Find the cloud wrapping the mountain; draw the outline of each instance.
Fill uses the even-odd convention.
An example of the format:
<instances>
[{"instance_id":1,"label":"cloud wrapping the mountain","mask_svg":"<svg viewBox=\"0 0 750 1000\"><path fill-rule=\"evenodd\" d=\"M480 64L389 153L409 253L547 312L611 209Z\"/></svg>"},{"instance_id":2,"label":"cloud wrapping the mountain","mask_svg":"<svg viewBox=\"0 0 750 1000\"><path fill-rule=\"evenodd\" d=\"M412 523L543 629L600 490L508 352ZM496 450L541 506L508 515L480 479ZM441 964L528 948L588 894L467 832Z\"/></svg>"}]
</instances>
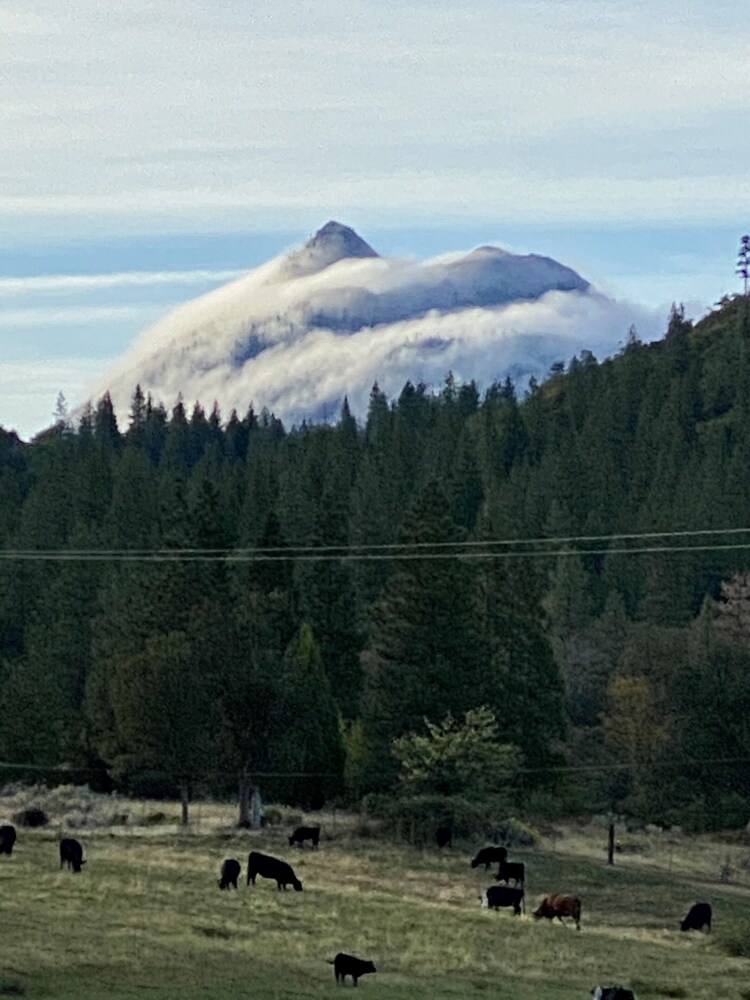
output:
<instances>
[{"instance_id":1,"label":"cloud wrapping the mountain","mask_svg":"<svg viewBox=\"0 0 750 1000\"><path fill-rule=\"evenodd\" d=\"M450 370L460 380L476 379L483 387L508 374L520 381L544 375L554 361L567 360L586 348L601 357L615 352L634 323L644 340L660 334L661 318L627 303L617 302L595 291L581 276L548 257L514 255L491 246L420 262L380 258L354 231L330 222L308 243L199 298L177 308L140 336L97 386L95 395L109 389L119 413L124 414L136 383L170 407L181 393L187 402L219 403L223 411L266 406L288 422L333 415L345 395L360 416L365 412L367 398L375 380L388 395L397 395L407 380L439 385Z\"/></svg>"}]
</instances>

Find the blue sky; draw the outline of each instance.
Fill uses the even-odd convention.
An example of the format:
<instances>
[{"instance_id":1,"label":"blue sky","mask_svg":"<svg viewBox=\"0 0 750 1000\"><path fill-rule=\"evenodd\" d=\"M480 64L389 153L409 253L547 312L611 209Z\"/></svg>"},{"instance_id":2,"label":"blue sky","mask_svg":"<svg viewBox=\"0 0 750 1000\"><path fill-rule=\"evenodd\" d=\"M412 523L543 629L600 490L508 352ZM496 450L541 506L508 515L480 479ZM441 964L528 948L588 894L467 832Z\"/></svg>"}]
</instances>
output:
<instances>
[{"instance_id":1,"label":"blue sky","mask_svg":"<svg viewBox=\"0 0 750 1000\"><path fill-rule=\"evenodd\" d=\"M191 0L134 0L118 9L94 0L29 0L22 5L0 2L0 29L6 42L0 75L0 423L28 435L49 422L58 390L77 402L106 364L170 306L202 292L307 237L330 217L351 225L380 252L420 257L487 243L548 254L574 267L610 294L665 310L674 298L698 314L737 285L733 272L739 235L750 228L747 29L743 9L722 0L709 6L700 0L601 3L596 0L484 0L459 4L394 0L207 2Z\"/></svg>"}]
</instances>

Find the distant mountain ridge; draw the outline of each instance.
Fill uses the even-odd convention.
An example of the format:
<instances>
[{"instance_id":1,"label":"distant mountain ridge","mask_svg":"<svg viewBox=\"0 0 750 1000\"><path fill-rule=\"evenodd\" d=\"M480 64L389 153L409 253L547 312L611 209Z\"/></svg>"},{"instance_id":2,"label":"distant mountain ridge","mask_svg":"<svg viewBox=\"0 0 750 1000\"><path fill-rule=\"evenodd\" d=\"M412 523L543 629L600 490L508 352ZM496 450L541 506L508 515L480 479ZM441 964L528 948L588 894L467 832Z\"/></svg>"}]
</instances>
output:
<instances>
[{"instance_id":1,"label":"distant mountain ridge","mask_svg":"<svg viewBox=\"0 0 750 1000\"><path fill-rule=\"evenodd\" d=\"M586 332L592 326L606 337L608 350L615 346L614 330L622 337L633 312L598 293L577 272L551 258L534 254L518 255L494 246L482 246L468 253L441 256L422 262L382 257L351 228L331 220L304 244L248 272L242 277L174 309L137 339L96 386L94 396L109 391L119 412L126 408L136 383L169 407L180 394L188 400L218 401L223 410L265 406L290 422L329 413L347 395L356 411L361 409L375 380L387 392L395 395L406 381L442 382L449 369L459 378L487 383L513 372L518 377L544 374L552 362L592 346Z\"/></svg>"}]
</instances>

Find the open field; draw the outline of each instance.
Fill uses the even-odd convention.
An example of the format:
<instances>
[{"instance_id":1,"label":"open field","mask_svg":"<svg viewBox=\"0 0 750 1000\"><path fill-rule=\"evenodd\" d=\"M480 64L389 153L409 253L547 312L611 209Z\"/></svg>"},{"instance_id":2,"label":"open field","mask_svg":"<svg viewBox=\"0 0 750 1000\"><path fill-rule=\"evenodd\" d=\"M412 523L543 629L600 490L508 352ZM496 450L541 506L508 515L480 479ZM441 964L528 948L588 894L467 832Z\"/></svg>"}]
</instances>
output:
<instances>
[{"instance_id":1,"label":"open field","mask_svg":"<svg viewBox=\"0 0 750 1000\"><path fill-rule=\"evenodd\" d=\"M326 960L342 949L375 960L379 973L362 979L359 989L395 1000L490 997L506 1000L575 1000L586 997L595 983L619 981L635 986L640 1000L665 997L732 1000L750 997L750 959L728 957L721 940L750 919L750 885L718 883L718 873L691 871L694 855L687 839L663 857L657 851L619 858L614 870L604 865L601 834L568 833L552 847L511 852L527 864L528 903L535 905L547 891L575 892L583 902L582 930L480 909L477 896L493 877L469 868L472 845L460 845L442 854L352 836L339 819L334 839L324 839L318 852L288 848L286 825L254 833L229 830L229 811L204 809L194 829L182 832L171 826L70 830L83 844L88 863L80 875L58 870L57 830L21 831L13 856L0 858L0 994L73 1000L124 1000L144 996L180 1000L248 997L289 998L341 996ZM217 882L221 859L235 855L244 865L252 848L290 859L306 890L279 894L274 883L259 878L255 888L219 892ZM680 934L677 923L691 903L706 898L714 907L715 934ZM324 820L324 832L332 833L330 817ZM715 844L718 859L727 849Z\"/></svg>"}]
</instances>

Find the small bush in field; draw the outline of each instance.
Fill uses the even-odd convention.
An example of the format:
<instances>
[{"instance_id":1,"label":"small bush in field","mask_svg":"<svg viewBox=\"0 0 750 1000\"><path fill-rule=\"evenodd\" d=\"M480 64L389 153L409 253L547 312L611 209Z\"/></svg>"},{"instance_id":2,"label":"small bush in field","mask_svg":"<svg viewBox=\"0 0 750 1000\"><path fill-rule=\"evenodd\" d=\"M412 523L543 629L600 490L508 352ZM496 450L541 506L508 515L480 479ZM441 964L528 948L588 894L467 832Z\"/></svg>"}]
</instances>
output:
<instances>
[{"instance_id":1,"label":"small bush in field","mask_svg":"<svg viewBox=\"0 0 750 1000\"><path fill-rule=\"evenodd\" d=\"M509 847L532 847L539 841L539 834L534 828L514 818L510 818L498 826L491 834L492 838L496 843Z\"/></svg>"},{"instance_id":2,"label":"small bush in field","mask_svg":"<svg viewBox=\"0 0 750 1000\"><path fill-rule=\"evenodd\" d=\"M269 807L264 810L264 815L263 817L266 825L271 826L279 825L283 823L283 816L280 810L274 807Z\"/></svg>"},{"instance_id":3,"label":"small bush in field","mask_svg":"<svg viewBox=\"0 0 750 1000\"><path fill-rule=\"evenodd\" d=\"M156 812L150 813L144 817L143 822L144 825L160 825L169 822L169 817L164 812L158 811Z\"/></svg>"},{"instance_id":4,"label":"small bush in field","mask_svg":"<svg viewBox=\"0 0 750 1000\"><path fill-rule=\"evenodd\" d=\"M47 825L49 819L45 811L39 807L34 806L20 810L13 815L13 819L18 825L26 827L35 828Z\"/></svg>"},{"instance_id":5,"label":"small bush in field","mask_svg":"<svg viewBox=\"0 0 750 1000\"><path fill-rule=\"evenodd\" d=\"M15 981L10 981L0 980L0 996L24 996L26 992L25 988L22 983Z\"/></svg>"},{"instance_id":6,"label":"small bush in field","mask_svg":"<svg viewBox=\"0 0 750 1000\"><path fill-rule=\"evenodd\" d=\"M15 981L0 981L0 996L24 996L26 992L25 988L22 983Z\"/></svg>"}]
</instances>

